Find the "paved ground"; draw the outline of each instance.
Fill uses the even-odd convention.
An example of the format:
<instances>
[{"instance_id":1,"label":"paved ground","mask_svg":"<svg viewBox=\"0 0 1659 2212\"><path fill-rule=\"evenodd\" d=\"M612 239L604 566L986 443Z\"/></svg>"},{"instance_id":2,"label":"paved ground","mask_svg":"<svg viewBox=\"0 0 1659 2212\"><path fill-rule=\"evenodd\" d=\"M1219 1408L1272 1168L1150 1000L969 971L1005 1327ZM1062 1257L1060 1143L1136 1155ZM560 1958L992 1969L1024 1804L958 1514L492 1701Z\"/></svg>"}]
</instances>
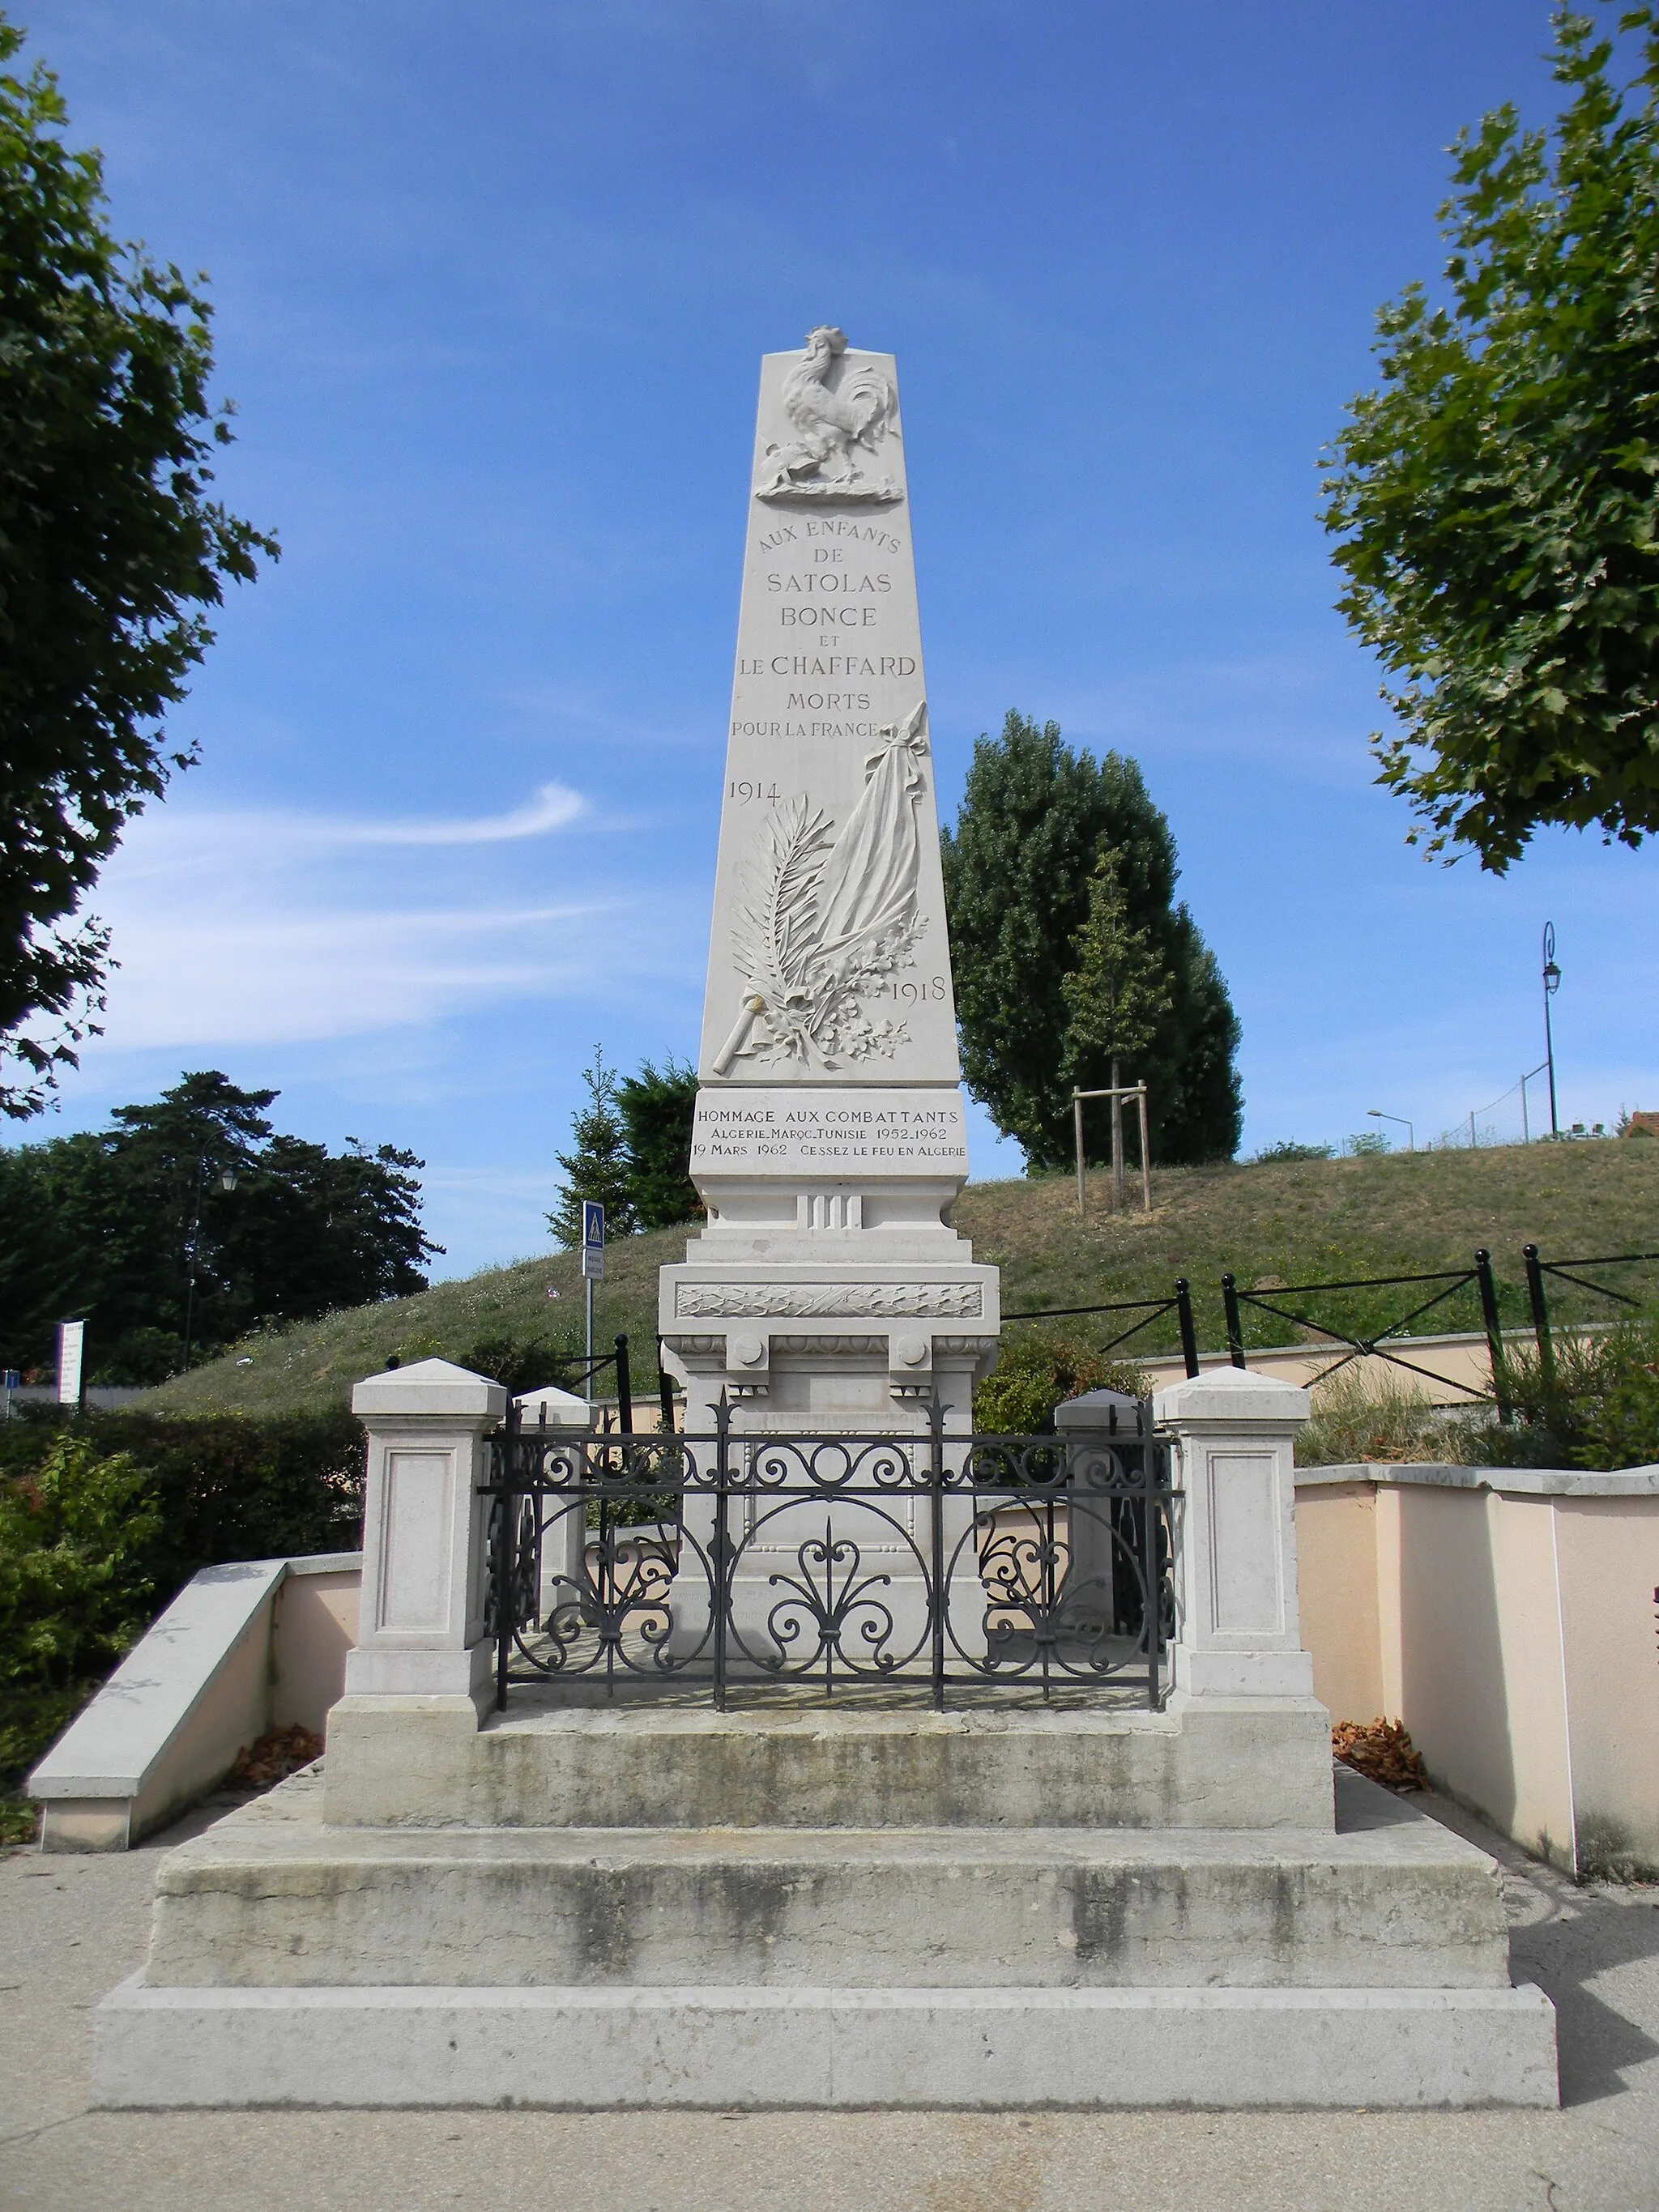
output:
<instances>
[{"instance_id":1,"label":"paved ground","mask_svg":"<svg viewBox=\"0 0 1659 2212\"><path fill-rule=\"evenodd\" d=\"M91 2008L143 1958L155 1864L161 1850L206 1824L204 1813L131 1854L81 1857L16 1852L0 1863L0 2208L56 2212L108 2204L125 2212L505 2212L525 2206L563 2212L1278 2212L1278 2208L1382 2212L1659 2212L1659 1888L1576 1890L1435 1800L1429 1808L1504 1862L1517 1977L1542 1984L1559 2007L1564 2108L1559 2113L1017 2116L434 2113L98 2114L87 2110Z\"/></svg>"}]
</instances>

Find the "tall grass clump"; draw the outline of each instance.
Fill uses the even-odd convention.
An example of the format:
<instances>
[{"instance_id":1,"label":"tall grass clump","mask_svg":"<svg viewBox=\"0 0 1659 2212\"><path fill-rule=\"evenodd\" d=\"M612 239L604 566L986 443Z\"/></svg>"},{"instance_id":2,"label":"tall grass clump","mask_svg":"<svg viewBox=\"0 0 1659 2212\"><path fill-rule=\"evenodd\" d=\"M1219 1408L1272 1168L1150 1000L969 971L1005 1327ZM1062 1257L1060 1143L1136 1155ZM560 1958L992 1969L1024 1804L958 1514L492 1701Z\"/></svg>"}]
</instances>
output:
<instances>
[{"instance_id":1,"label":"tall grass clump","mask_svg":"<svg viewBox=\"0 0 1659 2212\"><path fill-rule=\"evenodd\" d=\"M1616 1470L1659 1462L1659 1312L1646 1311L1596 1335L1562 1334L1554 1340L1551 1361L1541 1362L1535 1349L1516 1347L1510 1355L1507 1376L1513 1416L1510 1423L1468 1425L1463 1456L1480 1465Z\"/></svg>"},{"instance_id":2,"label":"tall grass clump","mask_svg":"<svg viewBox=\"0 0 1659 2212\"><path fill-rule=\"evenodd\" d=\"M1297 1438L1295 1455L1298 1466L1442 1462L1462 1455L1454 1448L1457 1437L1417 1386L1390 1375L1370 1377L1356 1365L1349 1365L1312 1388L1310 1418Z\"/></svg>"}]
</instances>

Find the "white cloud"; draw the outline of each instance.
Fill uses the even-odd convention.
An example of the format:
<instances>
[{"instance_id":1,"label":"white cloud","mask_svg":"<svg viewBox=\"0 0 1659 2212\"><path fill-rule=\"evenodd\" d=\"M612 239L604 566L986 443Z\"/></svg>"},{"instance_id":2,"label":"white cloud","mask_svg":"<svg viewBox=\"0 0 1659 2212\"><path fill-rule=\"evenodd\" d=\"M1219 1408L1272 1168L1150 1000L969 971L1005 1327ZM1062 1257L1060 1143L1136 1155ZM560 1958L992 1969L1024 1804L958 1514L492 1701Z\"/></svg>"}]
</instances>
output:
<instances>
[{"instance_id":1,"label":"white cloud","mask_svg":"<svg viewBox=\"0 0 1659 2212\"><path fill-rule=\"evenodd\" d=\"M322 842L365 846L456 846L508 842L539 836L566 826L586 810L581 795L551 781L542 787L527 805L504 815L448 820L420 818L381 823L319 820L309 825Z\"/></svg>"},{"instance_id":2,"label":"white cloud","mask_svg":"<svg viewBox=\"0 0 1659 2212\"><path fill-rule=\"evenodd\" d=\"M194 872L215 861L277 867L333 851L380 848L459 848L525 841L567 827L588 811L583 796L557 783L548 783L526 805L502 815L480 817L346 817L265 807L229 810L163 807L143 816L131 827L109 876Z\"/></svg>"},{"instance_id":3,"label":"white cloud","mask_svg":"<svg viewBox=\"0 0 1659 2212\"><path fill-rule=\"evenodd\" d=\"M614 890L611 879L566 859L556 867L528 848L586 811L581 795L551 783L517 810L482 817L349 818L260 809L158 809L137 821L98 886L92 905L112 928L115 969L101 1051L343 1039L433 1022L492 1006L594 994L623 979L661 972L684 936L653 900ZM481 872L477 848L495 848Z\"/></svg>"}]
</instances>

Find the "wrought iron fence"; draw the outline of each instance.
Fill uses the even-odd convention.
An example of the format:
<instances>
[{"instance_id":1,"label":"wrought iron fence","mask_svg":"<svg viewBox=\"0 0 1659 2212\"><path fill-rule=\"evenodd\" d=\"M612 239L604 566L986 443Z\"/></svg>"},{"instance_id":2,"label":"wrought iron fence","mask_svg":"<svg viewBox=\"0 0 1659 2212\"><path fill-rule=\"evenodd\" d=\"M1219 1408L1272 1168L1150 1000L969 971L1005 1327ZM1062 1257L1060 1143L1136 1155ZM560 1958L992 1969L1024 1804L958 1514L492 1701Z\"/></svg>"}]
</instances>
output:
<instances>
[{"instance_id":1,"label":"wrought iron fence","mask_svg":"<svg viewBox=\"0 0 1659 2212\"><path fill-rule=\"evenodd\" d=\"M497 1707L518 1682L702 1683L723 1709L732 1692L805 1683L830 1693L880 1686L924 1693L941 1710L951 1687L1089 1684L1162 1703L1164 1649L1173 1632L1174 1499L1169 1443L1154 1432L1147 1405L1093 1431L1054 1436L950 1436L937 1403L921 1436L777 1435L739 1432L723 1403L714 1435L570 1436L510 1419L489 1442L488 1629L495 1646Z\"/></svg>"}]
</instances>

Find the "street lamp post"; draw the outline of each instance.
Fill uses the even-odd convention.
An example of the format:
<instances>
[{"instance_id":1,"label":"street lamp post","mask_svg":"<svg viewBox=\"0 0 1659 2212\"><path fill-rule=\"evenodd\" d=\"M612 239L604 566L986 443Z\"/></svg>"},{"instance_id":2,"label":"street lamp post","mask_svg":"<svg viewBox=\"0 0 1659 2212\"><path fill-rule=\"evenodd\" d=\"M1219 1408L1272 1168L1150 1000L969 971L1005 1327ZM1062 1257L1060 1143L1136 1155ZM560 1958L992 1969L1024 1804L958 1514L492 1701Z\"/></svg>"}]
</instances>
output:
<instances>
[{"instance_id":1,"label":"street lamp post","mask_svg":"<svg viewBox=\"0 0 1659 2212\"><path fill-rule=\"evenodd\" d=\"M1367 1110L1368 1117L1390 1120L1407 1127L1408 1134L1408 1152L1414 1152L1414 1126L1409 1119L1386 1113L1380 1109L1371 1109Z\"/></svg>"},{"instance_id":2,"label":"street lamp post","mask_svg":"<svg viewBox=\"0 0 1659 2212\"><path fill-rule=\"evenodd\" d=\"M209 1164L205 1158L198 1157L194 1181L192 1222L188 1249L187 1291L183 1364L184 1370L189 1370L193 1338L193 1312L204 1177ZM220 1170L220 1188L228 1194L237 1188L237 1171L233 1164Z\"/></svg>"},{"instance_id":3,"label":"street lamp post","mask_svg":"<svg viewBox=\"0 0 1659 2212\"><path fill-rule=\"evenodd\" d=\"M1552 921L1546 924L1542 939L1543 959L1542 978L1552 1138L1559 1137L1551 1013L1551 1000L1560 983L1561 971L1555 959L1555 933Z\"/></svg>"}]
</instances>

